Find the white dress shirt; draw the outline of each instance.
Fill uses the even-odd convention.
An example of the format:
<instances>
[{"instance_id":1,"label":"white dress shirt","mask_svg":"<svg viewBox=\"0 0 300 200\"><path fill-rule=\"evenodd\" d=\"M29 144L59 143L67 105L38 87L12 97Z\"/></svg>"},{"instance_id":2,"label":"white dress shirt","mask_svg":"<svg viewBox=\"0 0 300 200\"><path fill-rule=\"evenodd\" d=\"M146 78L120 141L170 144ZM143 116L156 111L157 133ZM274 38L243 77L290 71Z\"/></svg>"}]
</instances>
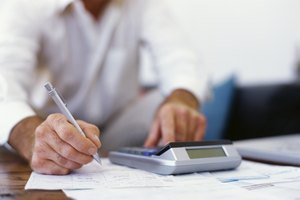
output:
<instances>
[{"instance_id":1,"label":"white dress shirt","mask_svg":"<svg viewBox=\"0 0 300 200\"><path fill-rule=\"evenodd\" d=\"M168 95L175 88L185 88L192 92L201 100L206 96L207 88L205 72L199 70L198 58L187 46L185 40L175 25L162 0L116 0L111 2L100 20L95 21L85 9L81 1L69 0L48 0L38 1L18 0L6 0L0 14L0 144L6 143L13 127L24 118L38 114L45 118L49 113L60 112L49 96L43 86L46 81L50 81L65 98L69 108L75 117L101 126L113 115L136 98L140 90L139 73L139 49L141 45L147 45L151 52L159 82L158 86L164 95Z\"/></svg>"}]
</instances>

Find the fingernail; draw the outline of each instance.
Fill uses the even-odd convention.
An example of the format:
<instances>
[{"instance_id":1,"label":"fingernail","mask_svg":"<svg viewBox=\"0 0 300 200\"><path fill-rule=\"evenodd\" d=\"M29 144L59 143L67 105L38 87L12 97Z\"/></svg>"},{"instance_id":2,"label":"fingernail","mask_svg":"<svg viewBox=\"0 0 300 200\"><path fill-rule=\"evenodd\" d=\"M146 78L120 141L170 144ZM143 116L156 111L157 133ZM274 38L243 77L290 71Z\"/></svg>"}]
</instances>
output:
<instances>
[{"instance_id":1,"label":"fingernail","mask_svg":"<svg viewBox=\"0 0 300 200\"><path fill-rule=\"evenodd\" d=\"M98 141L100 142L99 136L95 135L94 134L94 138Z\"/></svg>"},{"instance_id":2,"label":"fingernail","mask_svg":"<svg viewBox=\"0 0 300 200\"><path fill-rule=\"evenodd\" d=\"M92 155L96 154L97 150L98 149L92 148L91 147L88 151L90 155Z\"/></svg>"}]
</instances>

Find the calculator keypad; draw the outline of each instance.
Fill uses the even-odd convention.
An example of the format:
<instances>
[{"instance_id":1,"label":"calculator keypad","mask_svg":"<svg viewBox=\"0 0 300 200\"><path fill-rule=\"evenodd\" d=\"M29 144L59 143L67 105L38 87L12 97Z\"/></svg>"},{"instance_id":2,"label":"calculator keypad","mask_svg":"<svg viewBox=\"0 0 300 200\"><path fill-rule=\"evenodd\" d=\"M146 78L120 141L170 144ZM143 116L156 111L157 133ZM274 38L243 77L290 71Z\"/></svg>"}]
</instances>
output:
<instances>
[{"instance_id":1,"label":"calculator keypad","mask_svg":"<svg viewBox=\"0 0 300 200\"><path fill-rule=\"evenodd\" d=\"M123 148L119 150L119 152L131 154L138 155L147 156L151 156L156 154L159 150L158 148L148 148L132 147L126 147L128 148Z\"/></svg>"}]
</instances>

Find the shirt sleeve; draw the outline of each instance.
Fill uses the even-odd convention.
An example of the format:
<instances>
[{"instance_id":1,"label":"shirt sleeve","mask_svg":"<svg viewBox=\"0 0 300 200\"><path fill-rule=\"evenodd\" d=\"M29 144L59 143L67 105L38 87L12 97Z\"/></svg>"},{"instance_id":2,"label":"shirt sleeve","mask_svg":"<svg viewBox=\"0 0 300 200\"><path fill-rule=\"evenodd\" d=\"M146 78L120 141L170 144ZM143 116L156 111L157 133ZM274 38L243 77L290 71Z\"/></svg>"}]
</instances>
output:
<instances>
[{"instance_id":1,"label":"shirt sleeve","mask_svg":"<svg viewBox=\"0 0 300 200\"><path fill-rule=\"evenodd\" d=\"M145 5L145 9L142 22L142 27L141 31L142 41L150 51L151 57L152 55L155 70L158 77L159 86L164 95L168 95L175 89L181 88L182 89L186 89L193 93L202 103L210 94L210 88L208 82L208 77L205 68L200 64L199 57L194 50L189 44L188 38L183 34L178 25L173 14L164 0L149 0Z\"/></svg>"},{"instance_id":2,"label":"shirt sleeve","mask_svg":"<svg viewBox=\"0 0 300 200\"><path fill-rule=\"evenodd\" d=\"M31 86L35 78L34 74L36 62L36 55L39 48L38 41L38 17L34 17L32 10L29 9L28 2L19 0L9 0L11 1L6 1L1 9L0 18L0 97L0 145L4 144L8 141L9 135L12 129L18 122L27 117L35 115L34 110L30 106L28 98Z\"/></svg>"}]
</instances>

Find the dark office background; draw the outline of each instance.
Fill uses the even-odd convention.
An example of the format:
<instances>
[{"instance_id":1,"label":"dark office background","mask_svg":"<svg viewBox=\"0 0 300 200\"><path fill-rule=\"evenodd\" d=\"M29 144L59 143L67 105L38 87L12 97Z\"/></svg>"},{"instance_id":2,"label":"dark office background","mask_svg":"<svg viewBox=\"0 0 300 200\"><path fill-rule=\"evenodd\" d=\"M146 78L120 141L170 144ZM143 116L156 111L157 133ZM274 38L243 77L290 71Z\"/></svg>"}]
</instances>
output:
<instances>
[{"instance_id":1,"label":"dark office background","mask_svg":"<svg viewBox=\"0 0 300 200\"><path fill-rule=\"evenodd\" d=\"M239 87L235 89L233 101L232 102L231 109L227 125L225 129L225 137L233 140L280 135L295 133L300 133L300 83L294 83L292 84L285 84L267 85L243 87Z\"/></svg>"}]
</instances>

